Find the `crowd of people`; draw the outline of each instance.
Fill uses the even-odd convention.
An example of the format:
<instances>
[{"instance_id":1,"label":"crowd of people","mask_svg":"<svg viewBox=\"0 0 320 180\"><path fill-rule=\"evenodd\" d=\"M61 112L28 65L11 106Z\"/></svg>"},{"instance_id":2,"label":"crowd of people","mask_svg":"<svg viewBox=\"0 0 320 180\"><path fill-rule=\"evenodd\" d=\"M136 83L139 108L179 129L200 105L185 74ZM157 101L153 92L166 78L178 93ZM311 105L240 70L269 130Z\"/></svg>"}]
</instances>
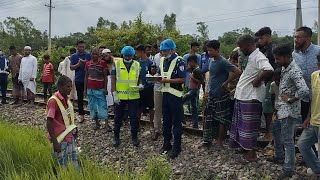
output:
<instances>
[{"instance_id":1,"label":"crowd of people","mask_svg":"<svg viewBox=\"0 0 320 180\"><path fill-rule=\"evenodd\" d=\"M177 54L176 49L178 48L173 40L159 37L157 41L156 55L152 55L152 45L125 46L121 51L121 58L113 57L112 52L105 47L93 48L90 53L85 51L85 41L78 41L75 48L70 48L70 56L66 57L61 56L61 62L58 69L61 75L57 83L58 91L52 95L52 86L54 82L54 68L48 55L43 56L44 63L42 76L44 99L47 103L47 125L50 139L53 144L55 154L61 164L66 165L71 159L78 166L75 142L77 131L73 106L71 100L78 100L79 123L84 123L84 96L88 98L88 107L91 119L95 121L94 131L100 129L102 120L107 131L114 133L113 147L117 148L121 145L120 130L124 120L129 117L131 127L132 143L135 148L139 146L140 121L142 114L148 114L153 141L163 135L163 144L160 153L170 152L168 156L174 160L181 152L182 123L185 123L183 105L188 103L188 108L192 115L192 128L199 128L198 116L200 88L204 91L203 128L203 138L202 147L207 148L214 146L224 149L227 135L229 135L229 148L239 150L244 154L237 161L241 163L257 162L257 140L261 131L261 120L264 115L266 127L266 138L269 142L268 149L269 161L283 165L283 173L279 178L292 177L295 173L295 140L297 125L302 125L303 131L297 144L305 162L308 167L308 174L320 175L320 163L314 145L318 141L320 121L320 47L311 43L312 31L309 27L302 27L296 30L294 38L295 42L294 50L287 44L276 44L272 42L272 30L268 27L263 27L253 36L245 34L239 37L235 48L227 59L221 55L219 40L208 40L203 44L203 54L197 54L200 44L196 42L191 43L190 52L182 57ZM31 55L31 46L24 47L24 57L17 53L15 46L10 46L11 55L8 60L0 50L0 81L2 96L2 104L6 104L6 94L8 73L12 74L14 104L22 105L25 92L29 105L34 103L36 87L37 59ZM108 113L111 108L114 112L114 124L112 128L108 122ZM48 91L50 98L46 100Z\"/></svg>"}]
</instances>

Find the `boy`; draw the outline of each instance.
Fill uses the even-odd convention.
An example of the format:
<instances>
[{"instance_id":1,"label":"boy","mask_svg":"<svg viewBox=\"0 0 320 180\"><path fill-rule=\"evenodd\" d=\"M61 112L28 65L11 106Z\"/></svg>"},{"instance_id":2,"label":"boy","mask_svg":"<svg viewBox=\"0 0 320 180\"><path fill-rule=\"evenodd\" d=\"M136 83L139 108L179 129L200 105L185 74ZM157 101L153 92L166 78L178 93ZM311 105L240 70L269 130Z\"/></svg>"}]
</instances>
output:
<instances>
[{"instance_id":1,"label":"boy","mask_svg":"<svg viewBox=\"0 0 320 180\"><path fill-rule=\"evenodd\" d=\"M308 96L309 94L309 90L305 81L303 78L301 69L298 66L291 58L291 49L289 45L280 45L273 49L273 53L275 58L276 63L282 68L281 77L279 87L279 94L277 106L277 119L273 123L273 131L275 131L274 127L278 127L276 132L273 133L282 135L283 142L279 141L282 138L274 138L275 145L279 147L283 145L285 150L276 158L280 159L284 158L283 173L279 177L279 179L290 178L294 175L295 171L295 153L294 136L294 132L295 126L297 122L301 117L301 105L300 100Z\"/></svg>"},{"instance_id":2,"label":"boy","mask_svg":"<svg viewBox=\"0 0 320 180\"><path fill-rule=\"evenodd\" d=\"M93 130L98 130L100 127L99 119L105 121L108 119L108 110L106 98L105 96L108 94L107 87L107 79L108 71L106 63L102 60L99 60L99 52L97 48L94 48L91 53L92 59L86 63L85 68L85 72L84 91L88 98L88 104L90 112L91 119L95 121L96 125ZM106 121L105 126L108 132L111 132L111 128Z\"/></svg>"},{"instance_id":3,"label":"boy","mask_svg":"<svg viewBox=\"0 0 320 180\"><path fill-rule=\"evenodd\" d=\"M319 178L320 172L320 160L319 160L314 152L311 147L312 147L317 141L319 145L319 137L320 115L320 107L319 109L320 101L320 75L319 77L320 69L320 53L317 57L317 59L318 71L313 72L311 76L311 83L312 93L310 110L309 110L307 118L304 121L303 126L304 130L299 139L298 144L299 149L302 155L304 160L309 168L308 167L307 174L310 175L317 175Z\"/></svg>"},{"instance_id":4,"label":"boy","mask_svg":"<svg viewBox=\"0 0 320 180\"><path fill-rule=\"evenodd\" d=\"M44 61L43 70L42 79L43 87L44 101L46 104L47 100L47 92L49 92L49 95L51 98L52 94L52 85L54 82L54 69L53 65L50 62L50 56L46 54L46 55L43 56Z\"/></svg>"},{"instance_id":5,"label":"boy","mask_svg":"<svg viewBox=\"0 0 320 180\"><path fill-rule=\"evenodd\" d=\"M188 69L190 73L189 90L183 97L182 99L183 103L184 103L190 100L191 101L192 111L192 116L193 128L198 128L198 113L197 100L196 96L197 97L199 93L199 90L204 81L204 77L198 64L198 57L195 55L190 55L187 59L187 69Z\"/></svg>"},{"instance_id":6,"label":"boy","mask_svg":"<svg viewBox=\"0 0 320 180\"><path fill-rule=\"evenodd\" d=\"M77 137L78 132L77 128L74 123L74 111L73 106L71 102L68 97L72 89L72 83L71 79L66 76L62 75L59 79L57 85L58 90L49 100L47 106L47 128L49 135L49 139L52 143L54 152L54 156L60 165L67 168L68 163L72 162L75 168L79 171L78 157L75 146L75 140Z\"/></svg>"}]
</instances>

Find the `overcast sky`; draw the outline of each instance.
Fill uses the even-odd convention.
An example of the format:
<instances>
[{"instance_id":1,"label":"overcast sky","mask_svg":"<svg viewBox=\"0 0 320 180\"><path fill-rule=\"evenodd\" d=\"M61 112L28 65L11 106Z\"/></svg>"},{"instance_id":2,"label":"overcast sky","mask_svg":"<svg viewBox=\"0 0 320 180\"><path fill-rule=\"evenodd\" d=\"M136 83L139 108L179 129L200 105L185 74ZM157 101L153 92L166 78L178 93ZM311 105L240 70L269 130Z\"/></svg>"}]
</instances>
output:
<instances>
[{"instance_id":1,"label":"overcast sky","mask_svg":"<svg viewBox=\"0 0 320 180\"><path fill-rule=\"evenodd\" d=\"M150 22L158 24L161 23L165 14L173 13L177 14L177 26L183 34L192 34L197 33L196 27L196 23L200 21L206 22L209 26L210 38L216 38L225 32L244 27L248 27L255 31L264 26L269 26L272 30L276 31L281 35L292 34L295 24L295 12L296 0L226 0L222 1L214 0L79 0L75 1L71 0L52 0L54 8L52 11L52 34L60 36L67 35L74 32L85 32L87 27L96 25L99 16L119 24L123 21L134 20L137 15L142 12L144 21ZM7 16L15 17L24 16L32 20L37 29L43 31L48 29L48 8L44 5L49 3L49 0L0 0L0 22L4 21ZM302 0L303 24L313 28L314 21L317 20L317 0Z\"/></svg>"}]
</instances>

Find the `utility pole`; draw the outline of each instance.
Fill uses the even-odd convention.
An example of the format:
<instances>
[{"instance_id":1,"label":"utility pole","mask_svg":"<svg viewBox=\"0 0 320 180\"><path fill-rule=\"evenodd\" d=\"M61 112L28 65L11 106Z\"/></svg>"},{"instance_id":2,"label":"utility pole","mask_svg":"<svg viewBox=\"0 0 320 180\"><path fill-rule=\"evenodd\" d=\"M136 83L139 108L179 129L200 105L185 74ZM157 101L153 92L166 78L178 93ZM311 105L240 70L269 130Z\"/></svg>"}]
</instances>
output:
<instances>
[{"instance_id":1,"label":"utility pole","mask_svg":"<svg viewBox=\"0 0 320 180\"><path fill-rule=\"evenodd\" d=\"M302 17L301 1L302 0L297 0L296 15L296 19L295 30L296 30L301 27L303 26Z\"/></svg>"},{"instance_id":2,"label":"utility pole","mask_svg":"<svg viewBox=\"0 0 320 180\"><path fill-rule=\"evenodd\" d=\"M52 0L50 0L50 1L49 5L44 5L47 6L49 9L49 30L48 45L48 53L50 56L51 52L51 22L52 8L54 8L52 5Z\"/></svg>"}]
</instances>

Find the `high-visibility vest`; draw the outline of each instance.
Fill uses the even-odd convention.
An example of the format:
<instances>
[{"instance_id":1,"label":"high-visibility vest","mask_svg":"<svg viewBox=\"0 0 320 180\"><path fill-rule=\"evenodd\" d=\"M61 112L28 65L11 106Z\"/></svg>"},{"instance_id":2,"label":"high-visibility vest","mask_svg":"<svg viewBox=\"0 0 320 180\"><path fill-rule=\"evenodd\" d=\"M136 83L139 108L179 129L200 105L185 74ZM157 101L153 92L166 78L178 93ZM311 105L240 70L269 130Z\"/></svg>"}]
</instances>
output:
<instances>
[{"instance_id":1,"label":"high-visibility vest","mask_svg":"<svg viewBox=\"0 0 320 180\"><path fill-rule=\"evenodd\" d=\"M72 104L70 100L68 100L68 107L66 110L65 108L61 101L54 95L50 98L49 98L48 102L52 99L54 99L56 101L59 108L61 112L64 122L66 128L64 132L63 132L59 135L58 135L57 139L58 143L61 143L67 135L71 132L77 127L74 123L75 116L74 113L74 109ZM46 111L47 113L47 110Z\"/></svg>"},{"instance_id":2,"label":"high-visibility vest","mask_svg":"<svg viewBox=\"0 0 320 180\"><path fill-rule=\"evenodd\" d=\"M169 68L167 72L164 71L164 57L161 58L160 63L161 76L164 78L169 79L171 79L172 74L174 69L176 65L176 63L179 58L182 59L180 56L177 56L176 58L171 61ZM162 85L161 93L162 92L166 92L178 97L182 97L183 96L183 92L173 88L170 85L170 83L166 83Z\"/></svg>"},{"instance_id":3,"label":"high-visibility vest","mask_svg":"<svg viewBox=\"0 0 320 180\"><path fill-rule=\"evenodd\" d=\"M119 59L115 62L116 74L116 91L120 100L133 100L138 99L140 98L139 89L135 87L137 86L140 72L140 66L139 62L135 61L134 60L130 68L129 73L123 61L123 59ZM134 87L131 86L136 86Z\"/></svg>"}]
</instances>

